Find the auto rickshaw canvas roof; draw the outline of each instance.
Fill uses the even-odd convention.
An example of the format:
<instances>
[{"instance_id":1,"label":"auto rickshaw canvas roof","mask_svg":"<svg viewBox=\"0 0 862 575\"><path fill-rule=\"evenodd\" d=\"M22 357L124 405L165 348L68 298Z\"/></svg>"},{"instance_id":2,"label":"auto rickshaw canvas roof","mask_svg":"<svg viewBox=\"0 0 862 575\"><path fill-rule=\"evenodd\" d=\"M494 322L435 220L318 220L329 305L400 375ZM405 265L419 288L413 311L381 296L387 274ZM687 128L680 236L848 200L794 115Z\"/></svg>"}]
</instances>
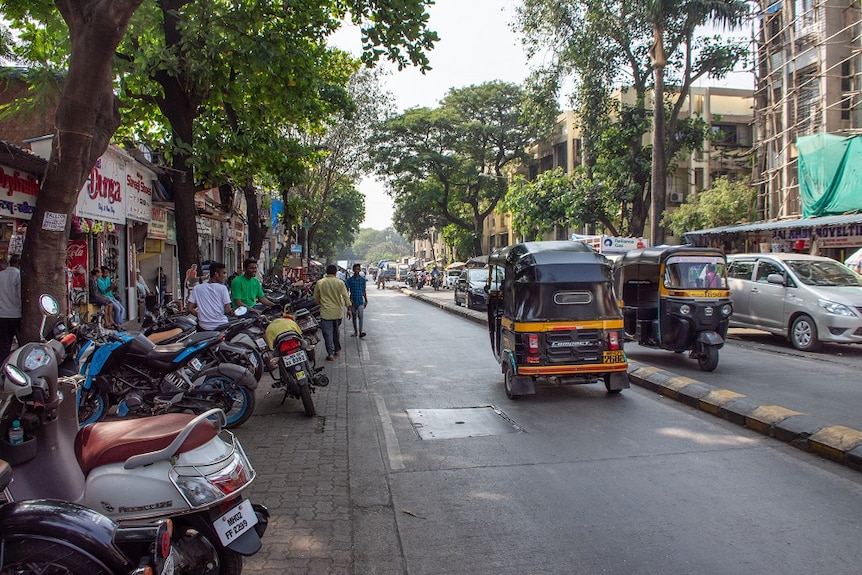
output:
<instances>
[{"instance_id":1,"label":"auto rickshaw canvas roof","mask_svg":"<svg viewBox=\"0 0 862 575\"><path fill-rule=\"evenodd\" d=\"M494 250L489 259L489 265L505 266L508 272L520 278L529 268L534 268L535 281L559 282L584 281L602 281L606 272L601 271L596 274L589 273L584 269L583 264L591 264L597 269L610 270L610 262L583 242L563 241L549 241L527 242Z\"/></svg>"},{"instance_id":2,"label":"auto rickshaw canvas roof","mask_svg":"<svg viewBox=\"0 0 862 575\"><path fill-rule=\"evenodd\" d=\"M616 267L641 264L650 265L658 265L669 257L676 255L700 255L724 257L724 253L720 248L696 247L687 245L681 246L669 246L665 245L629 251L625 253L621 259L617 262Z\"/></svg>"}]
</instances>

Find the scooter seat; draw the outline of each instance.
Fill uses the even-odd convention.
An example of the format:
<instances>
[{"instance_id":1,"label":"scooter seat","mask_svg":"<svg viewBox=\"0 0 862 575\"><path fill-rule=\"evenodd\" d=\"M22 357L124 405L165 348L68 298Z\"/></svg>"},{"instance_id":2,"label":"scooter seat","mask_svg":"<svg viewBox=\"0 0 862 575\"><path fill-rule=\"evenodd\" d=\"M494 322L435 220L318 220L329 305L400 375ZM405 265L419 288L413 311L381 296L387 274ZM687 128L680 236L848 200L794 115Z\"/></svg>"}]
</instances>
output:
<instances>
[{"instance_id":1,"label":"scooter seat","mask_svg":"<svg viewBox=\"0 0 862 575\"><path fill-rule=\"evenodd\" d=\"M82 428L76 435L74 448L79 465L85 476L94 468L113 463L122 463L132 456L160 450L168 446L196 415L180 413L141 418L92 423ZM217 435L218 429L215 423L209 420L201 420L181 446L178 453L186 452L205 444Z\"/></svg>"}]
</instances>

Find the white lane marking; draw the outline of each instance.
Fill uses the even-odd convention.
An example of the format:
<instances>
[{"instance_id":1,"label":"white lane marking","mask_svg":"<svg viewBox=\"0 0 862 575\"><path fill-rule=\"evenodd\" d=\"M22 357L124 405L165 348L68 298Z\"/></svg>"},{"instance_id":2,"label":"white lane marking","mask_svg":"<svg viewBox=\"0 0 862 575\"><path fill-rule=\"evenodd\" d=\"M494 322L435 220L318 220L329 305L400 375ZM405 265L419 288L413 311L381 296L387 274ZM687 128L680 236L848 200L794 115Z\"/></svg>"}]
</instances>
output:
<instances>
[{"instance_id":1,"label":"white lane marking","mask_svg":"<svg viewBox=\"0 0 862 575\"><path fill-rule=\"evenodd\" d=\"M384 401L382 397L375 395L375 403L382 426L386 449L389 460L391 470L400 470L405 469L403 459L393 425Z\"/></svg>"}]
</instances>

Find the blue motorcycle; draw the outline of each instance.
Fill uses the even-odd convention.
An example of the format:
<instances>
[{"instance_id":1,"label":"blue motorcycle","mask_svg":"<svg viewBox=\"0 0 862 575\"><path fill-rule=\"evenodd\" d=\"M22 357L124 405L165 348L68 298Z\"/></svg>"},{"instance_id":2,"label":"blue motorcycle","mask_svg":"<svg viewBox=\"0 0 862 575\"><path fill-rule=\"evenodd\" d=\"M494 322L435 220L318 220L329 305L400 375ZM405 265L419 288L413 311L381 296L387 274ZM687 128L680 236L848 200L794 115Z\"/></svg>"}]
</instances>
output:
<instances>
[{"instance_id":1,"label":"blue motorcycle","mask_svg":"<svg viewBox=\"0 0 862 575\"><path fill-rule=\"evenodd\" d=\"M222 408L227 416L226 428L238 427L253 414L257 381L249 370L236 364L208 362L213 348L222 344L223 334L216 332L198 332L180 342L162 345L153 344L144 334L121 333L105 335L102 339L85 341L76 355L78 372L83 378L78 399L79 422L82 426L104 419L111 407L116 406L116 414L121 417L131 414L144 415L189 411L198 414L213 408Z\"/></svg>"}]
</instances>

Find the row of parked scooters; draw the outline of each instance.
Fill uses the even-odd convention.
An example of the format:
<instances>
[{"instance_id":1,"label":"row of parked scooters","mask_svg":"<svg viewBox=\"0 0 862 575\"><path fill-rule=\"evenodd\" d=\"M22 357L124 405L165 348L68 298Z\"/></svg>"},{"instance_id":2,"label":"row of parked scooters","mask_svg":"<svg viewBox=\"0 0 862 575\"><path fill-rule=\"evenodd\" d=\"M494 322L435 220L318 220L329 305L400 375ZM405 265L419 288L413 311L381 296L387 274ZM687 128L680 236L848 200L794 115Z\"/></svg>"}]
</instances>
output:
<instances>
[{"instance_id":1,"label":"row of parked scooters","mask_svg":"<svg viewBox=\"0 0 862 575\"><path fill-rule=\"evenodd\" d=\"M254 390L264 370L273 374L273 387L301 400L307 415L314 415L312 391L329 383L313 360L318 322L312 307L291 306L294 327L281 333L266 333L270 320L283 315L281 307L260 314L240 308L225 330L217 332L198 331L192 317L161 310L149 318L140 334L105 330L98 318L88 324L60 321L48 328L46 318L56 316L60 307L50 295L40 297L43 314L41 333L52 335L14 350L3 364L0 397L0 483L6 501L0 505L0 574L182 574L239 575L243 557L257 553L270 516L264 506L251 503L242 493L257 475L231 428L242 424L254 411Z\"/></svg>"}]
</instances>

